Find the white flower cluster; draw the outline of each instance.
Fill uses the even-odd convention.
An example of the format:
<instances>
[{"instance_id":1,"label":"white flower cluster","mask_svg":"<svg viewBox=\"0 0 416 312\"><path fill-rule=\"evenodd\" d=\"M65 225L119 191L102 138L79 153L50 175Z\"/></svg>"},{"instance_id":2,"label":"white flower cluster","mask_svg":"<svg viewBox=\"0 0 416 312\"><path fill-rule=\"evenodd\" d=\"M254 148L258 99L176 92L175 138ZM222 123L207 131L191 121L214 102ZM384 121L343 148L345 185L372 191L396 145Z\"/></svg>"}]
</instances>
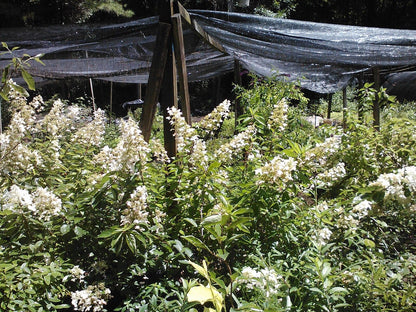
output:
<instances>
[{"instance_id":1,"label":"white flower cluster","mask_svg":"<svg viewBox=\"0 0 416 312\"><path fill-rule=\"evenodd\" d=\"M316 185L319 187L328 187L334 184L334 182L338 181L343 178L346 174L345 165L343 162L339 162L337 165L324 171L324 172L319 173L315 178Z\"/></svg>"},{"instance_id":2,"label":"white flower cluster","mask_svg":"<svg viewBox=\"0 0 416 312\"><path fill-rule=\"evenodd\" d=\"M8 96L11 106L11 110L15 111L19 110L25 106L26 106L26 95L19 92L15 89L15 88L12 87L17 85L12 79L9 79L8 83L11 87L9 91Z\"/></svg>"},{"instance_id":3,"label":"white flower cluster","mask_svg":"<svg viewBox=\"0 0 416 312\"><path fill-rule=\"evenodd\" d=\"M260 291L268 298L272 296L277 294L281 285L282 276L277 274L275 270L271 268L265 268L258 271L255 269L248 267L244 267L240 275L237 279L237 283L241 284L245 284L247 288L253 290Z\"/></svg>"},{"instance_id":4,"label":"white flower cluster","mask_svg":"<svg viewBox=\"0 0 416 312\"><path fill-rule=\"evenodd\" d=\"M64 103L59 99L54 101L53 105L50 111L43 120L43 125L46 129L51 135L53 137L59 137L62 135L61 131L65 129L70 121L64 114Z\"/></svg>"},{"instance_id":5,"label":"white flower cluster","mask_svg":"<svg viewBox=\"0 0 416 312\"><path fill-rule=\"evenodd\" d=\"M343 207L339 207L335 209L335 212L338 216L337 220L337 224L339 228L345 228L354 231L358 228L361 220L367 216L369 212L372 208L374 203L372 201L364 200L359 196L355 197L352 202L353 206L352 209L346 209Z\"/></svg>"},{"instance_id":6,"label":"white flower cluster","mask_svg":"<svg viewBox=\"0 0 416 312\"><path fill-rule=\"evenodd\" d=\"M410 202L413 196L406 197L406 191L410 192L413 195L416 191L416 166L408 166L410 167L405 167L396 171L396 173L389 173L380 175L376 181L369 184L370 187L373 186L379 187L385 191L384 197L385 200L396 200L402 203L406 203Z\"/></svg>"},{"instance_id":7,"label":"white flower cluster","mask_svg":"<svg viewBox=\"0 0 416 312\"><path fill-rule=\"evenodd\" d=\"M176 107L172 107L168 109L168 119L170 123L174 128L174 135L176 139L177 149L179 153L187 151L185 150L189 147L190 143L199 140L196 130L187 124L180 110Z\"/></svg>"},{"instance_id":8,"label":"white flower cluster","mask_svg":"<svg viewBox=\"0 0 416 312\"><path fill-rule=\"evenodd\" d=\"M214 158L220 162L225 163L229 162L234 160L234 156L242 153L246 149L250 146L256 133L256 128L252 125L250 125L242 132L233 137L230 142L221 146L214 154Z\"/></svg>"},{"instance_id":9,"label":"white flower cluster","mask_svg":"<svg viewBox=\"0 0 416 312\"><path fill-rule=\"evenodd\" d=\"M16 185L11 185L10 191L6 191L1 198L2 205L4 210L12 210L14 213L23 214L29 211L39 218L40 220L49 221L52 216L60 216L62 209L62 204L60 199L54 194L46 188L38 187L31 195L28 190L22 189Z\"/></svg>"},{"instance_id":10,"label":"white flower cluster","mask_svg":"<svg viewBox=\"0 0 416 312\"><path fill-rule=\"evenodd\" d=\"M206 169L208 166L208 158L206 149L206 145L204 141L198 137L196 130L187 124L180 110L172 106L168 111L170 123L173 125L175 130L174 135L176 139L178 153L190 152L190 156L189 161L190 165L199 166Z\"/></svg>"},{"instance_id":11,"label":"white flower cluster","mask_svg":"<svg viewBox=\"0 0 416 312\"><path fill-rule=\"evenodd\" d=\"M78 282L83 283L86 275L86 272L83 270L77 265L70 269L71 277L71 281L76 282Z\"/></svg>"},{"instance_id":12,"label":"white flower cluster","mask_svg":"<svg viewBox=\"0 0 416 312\"><path fill-rule=\"evenodd\" d=\"M276 157L262 167L255 170L256 177L258 175L257 185L268 184L278 185L279 189L283 189L288 182L292 180L292 173L297 167L297 162L292 158L285 159L280 156L276 156Z\"/></svg>"},{"instance_id":13,"label":"white flower cluster","mask_svg":"<svg viewBox=\"0 0 416 312\"><path fill-rule=\"evenodd\" d=\"M93 121L88 123L83 127L78 130L72 138L71 141L74 143L80 144L88 146L90 145L95 146L99 146L102 142L104 138L105 129L106 121L105 113L102 109L97 109L94 113L94 117Z\"/></svg>"},{"instance_id":14,"label":"white flower cluster","mask_svg":"<svg viewBox=\"0 0 416 312\"><path fill-rule=\"evenodd\" d=\"M153 224L154 226L152 229L158 234L163 228L163 220L166 216L164 212L163 212L157 208L153 209L149 213L148 200L148 195L147 190L145 186L138 186L133 192L130 196L130 200L126 202L127 208L123 210L120 222L121 226L133 224L136 230L143 230L143 225L149 226Z\"/></svg>"},{"instance_id":15,"label":"white flower cluster","mask_svg":"<svg viewBox=\"0 0 416 312\"><path fill-rule=\"evenodd\" d=\"M135 173L135 165L139 163L143 169L149 160L150 149L147 142L144 139L138 125L133 119L130 118L126 121L122 120L120 125L121 129L121 135L120 140L116 147L112 148L105 146L101 151L94 159L95 163L103 168L105 173L116 171L127 173Z\"/></svg>"},{"instance_id":16,"label":"white flower cluster","mask_svg":"<svg viewBox=\"0 0 416 312\"><path fill-rule=\"evenodd\" d=\"M42 161L38 151L32 150L29 147L31 139L31 133L35 131L33 126L35 122L34 114L35 114L34 110L30 105L26 105L13 115L7 130L0 134L0 173L11 175L19 172L32 170L36 166L41 165Z\"/></svg>"},{"instance_id":17,"label":"white flower cluster","mask_svg":"<svg viewBox=\"0 0 416 312\"><path fill-rule=\"evenodd\" d=\"M311 236L312 239L315 244L320 247L326 245L330 238L332 234L332 232L329 228L325 227L325 228L320 229L315 233Z\"/></svg>"},{"instance_id":18,"label":"white flower cluster","mask_svg":"<svg viewBox=\"0 0 416 312\"><path fill-rule=\"evenodd\" d=\"M203 130L207 135L213 135L215 131L217 131L221 126L224 119L228 118L231 104L229 100L225 100L217 106L211 113L207 115L200 121L196 124L195 128Z\"/></svg>"},{"instance_id":19,"label":"white flower cluster","mask_svg":"<svg viewBox=\"0 0 416 312\"><path fill-rule=\"evenodd\" d=\"M145 224L149 224L148 216L149 214L147 210L147 196L148 198L147 190L145 186L138 186L135 190L130 196L130 200L126 203L128 208L123 211L123 215L121 218L121 224L122 226L126 225L135 224L136 229L141 229L141 225Z\"/></svg>"},{"instance_id":20,"label":"white flower cluster","mask_svg":"<svg viewBox=\"0 0 416 312\"><path fill-rule=\"evenodd\" d=\"M104 311L104 307L107 303L107 301L111 296L111 291L102 283L92 286L88 286L87 289L82 290L71 293L71 302L73 306L75 311L80 311L84 312L89 311L96 312L100 312Z\"/></svg>"},{"instance_id":21,"label":"white flower cluster","mask_svg":"<svg viewBox=\"0 0 416 312\"><path fill-rule=\"evenodd\" d=\"M316 145L315 147L311 149L306 152L304 162L307 163L313 163L319 166L323 167L326 165L328 158L335 154L339 149L341 145L341 135L336 135L325 139L325 141Z\"/></svg>"},{"instance_id":22,"label":"white flower cluster","mask_svg":"<svg viewBox=\"0 0 416 312\"><path fill-rule=\"evenodd\" d=\"M274 105L273 110L268 121L268 125L269 129L276 130L282 132L286 129L287 125L287 117L288 105L286 99L281 99L278 103Z\"/></svg>"},{"instance_id":23,"label":"white flower cluster","mask_svg":"<svg viewBox=\"0 0 416 312\"><path fill-rule=\"evenodd\" d=\"M164 163L168 163L171 161L170 160L164 147L163 143L160 142L160 140L154 138L150 140L149 145L150 148L157 162L158 161Z\"/></svg>"},{"instance_id":24,"label":"white flower cluster","mask_svg":"<svg viewBox=\"0 0 416 312\"><path fill-rule=\"evenodd\" d=\"M358 202L358 204L355 204L355 205L352 210L352 213L356 216L358 220L360 220L368 215L368 213L372 208L373 202L366 200L362 200L361 197L357 197L352 201L354 202Z\"/></svg>"}]
</instances>

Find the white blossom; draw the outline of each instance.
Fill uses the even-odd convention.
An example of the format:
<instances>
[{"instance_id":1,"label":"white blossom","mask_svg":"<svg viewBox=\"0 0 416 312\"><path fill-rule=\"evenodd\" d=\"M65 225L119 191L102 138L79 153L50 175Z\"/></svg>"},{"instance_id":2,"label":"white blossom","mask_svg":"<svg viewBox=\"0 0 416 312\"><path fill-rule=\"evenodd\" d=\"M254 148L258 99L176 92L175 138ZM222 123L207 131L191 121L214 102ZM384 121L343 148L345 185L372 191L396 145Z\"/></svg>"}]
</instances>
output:
<instances>
[{"instance_id":1,"label":"white blossom","mask_svg":"<svg viewBox=\"0 0 416 312\"><path fill-rule=\"evenodd\" d=\"M292 176L292 172L296 169L297 165L297 161L292 158L285 159L280 156L277 156L267 163L262 167L255 170L255 173L258 178L257 184L260 185L267 183L277 185L282 190L289 181L293 180Z\"/></svg>"},{"instance_id":2,"label":"white blossom","mask_svg":"<svg viewBox=\"0 0 416 312\"><path fill-rule=\"evenodd\" d=\"M111 291L107 288L106 289L103 283L96 285L92 286L88 286L87 289L76 291L71 293L71 302L73 306L75 311L80 311L85 312L89 311L94 312L103 312L104 307L107 303L107 301L111 296Z\"/></svg>"},{"instance_id":3,"label":"white blossom","mask_svg":"<svg viewBox=\"0 0 416 312\"><path fill-rule=\"evenodd\" d=\"M279 131L282 132L286 129L287 125L287 117L288 105L286 99L283 99L274 105L273 110L270 117L268 121L268 126L270 129L274 129Z\"/></svg>"},{"instance_id":4,"label":"white blossom","mask_svg":"<svg viewBox=\"0 0 416 312\"><path fill-rule=\"evenodd\" d=\"M227 143L220 146L218 150L214 152L214 157L218 162L226 163L235 160L235 156L240 154L250 146L256 133L256 130L254 126L250 125L242 132L233 137L230 142Z\"/></svg>"},{"instance_id":5,"label":"white blossom","mask_svg":"<svg viewBox=\"0 0 416 312\"><path fill-rule=\"evenodd\" d=\"M316 183L318 187L328 187L332 185L337 181L338 181L343 178L346 174L345 165L342 161L335 166L318 174L315 179Z\"/></svg>"},{"instance_id":6,"label":"white blossom","mask_svg":"<svg viewBox=\"0 0 416 312\"><path fill-rule=\"evenodd\" d=\"M231 104L229 100L225 100L217 106L211 113L207 115L200 121L196 124L195 128L198 129L202 130L208 135L213 135L215 131L216 131L221 127L223 120L227 118L229 114Z\"/></svg>"},{"instance_id":7,"label":"white blossom","mask_svg":"<svg viewBox=\"0 0 416 312\"><path fill-rule=\"evenodd\" d=\"M131 174L135 172L135 168L136 164L140 164L142 171L149 160L150 150L148 143L144 139L138 125L133 119L130 118L126 121L122 120L120 125L121 131L121 135L120 140L115 148L111 148L106 145L94 159L95 164L100 165L103 169L105 173L117 171Z\"/></svg>"},{"instance_id":8,"label":"white blossom","mask_svg":"<svg viewBox=\"0 0 416 312\"><path fill-rule=\"evenodd\" d=\"M330 238L332 234L332 232L329 228L325 227L325 228L320 229L315 233L312 235L312 239L316 245L321 246L322 246L326 245Z\"/></svg>"},{"instance_id":9,"label":"white blossom","mask_svg":"<svg viewBox=\"0 0 416 312\"><path fill-rule=\"evenodd\" d=\"M84 282L85 276L86 276L86 272L83 270L77 265L70 269L71 277L71 281L76 282L80 282L80 283Z\"/></svg>"},{"instance_id":10,"label":"white blossom","mask_svg":"<svg viewBox=\"0 0 416 312\"><path fill-rule=\"evenodd\" d=\"M88 146L90 145L95 146L99 146L102 142L104 138L105 128L106 122L105 113L102 109L97 109L94 113L94 119L83 127L80 128L71 139L72 143L80 144Z\"/></svg>"},{"instance_id":11,"label":"white blossom","mask_svg":"<svg viewBox=\"0 0 416 312\"><path fill-rule=\"evenodd\" d=\"M122 226L131 224L135 224L136 229L142 229L141 225L145 224L149 224L148 216L149 214L147 210L147 190L145 186L138 186L135 190L130 196L130 200L126 202L127 208L123 211L123 215L121 218L121 224Z\"/></svg>"},{"instance_id":12,"label":"white blossom","mask_svg":"<svg viewBox=\"0 0 416 312\"><path fill-rule=\"evenodd\" d=\"M268 298L272 296L277 294L279 289L281 285L282 276L276 273L276 271L272 268L264 268L259 271L255 269L248 267L244 267L241 272L241 275L237 279L237 283L241 284L245 284L248 289L260 291Z\"/></svg>"}]
</instances>

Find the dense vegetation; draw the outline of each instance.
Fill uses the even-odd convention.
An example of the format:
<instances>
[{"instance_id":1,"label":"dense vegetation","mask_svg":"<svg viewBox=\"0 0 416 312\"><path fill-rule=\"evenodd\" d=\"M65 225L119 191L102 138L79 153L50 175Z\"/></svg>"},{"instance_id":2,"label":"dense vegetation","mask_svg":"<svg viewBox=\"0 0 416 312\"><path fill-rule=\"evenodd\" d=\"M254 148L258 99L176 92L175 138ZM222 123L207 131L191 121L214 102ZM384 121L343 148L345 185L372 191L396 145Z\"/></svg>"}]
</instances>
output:
<instances>
[{"instance_id":1,"label":"dense vegetation","mask_svg":"<svg viewBox=\"0 0 416 312\"><path fill-rule=\"evenodd\" d=\"M371 114L365 112L361 120L356 119L356 102L350 101L346 127L327 125L314 128L302 118L303 108L307 101L295 86L274 80L255 81L252 88L237 91L246 112L235 127L228 101L224 101L209 115L192 127L188 126L177 109L170 109L170 121L174 127L178 146L178 156L168 160L162 146L159 116L150 143L143 141L135 115L123 120L109 121L104 111L91 112L88 108L54 99L45 103L39 95L29 102L11 87L8 96L12 118L6 130L0 136L0 311L247 311L414 311L416 300L415 214L416 210L416 118L414 104L385 107L381 132L371 128ZM371 109L371 87L361 99L365 109ZM293 99L300 103L297 108L287 105Z\"/></svg>"},{"instance_id":2,"label":"dense vegetation","mask_svg":"<svg viewBox=\"0 0 416 312\"><path fill-rule=\"evenodd\" d=\"M376 0L361 0L347 1L327 0L323 1L303 0L251 0L249 7L243 8L236 5L237 1L223 0L183 0L182 3L188 8L194 8L226 11L230 10L292 18L296 19L320 22L340 23L354 25L416 29L416 1ZM145 0L141 1L129 0L107 0L103 1L91 0L3 0L0 4L0 26L6 27L26 25L28 26L69 23L89 21L101 21L112 20L118 17L141 17L157 15L157 1Z\"/></svg>"}]
</instances>

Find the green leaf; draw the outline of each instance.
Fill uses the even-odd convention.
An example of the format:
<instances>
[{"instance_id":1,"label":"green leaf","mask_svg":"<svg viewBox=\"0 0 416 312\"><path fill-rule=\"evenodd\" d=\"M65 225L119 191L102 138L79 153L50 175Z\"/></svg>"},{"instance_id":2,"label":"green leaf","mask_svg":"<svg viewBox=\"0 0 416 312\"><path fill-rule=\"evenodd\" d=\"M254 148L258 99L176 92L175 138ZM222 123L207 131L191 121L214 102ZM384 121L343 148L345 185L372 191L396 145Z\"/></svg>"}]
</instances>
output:
<instances>
[{"instance_id":1,"label":"green leaf","mask_svg":"<svg viewBox=\"0 0 416 312\"><path fill-rule=\"evenodd\" d=\"M205 270L205 267L203 267L191 261L187 261L185 262L193 266L196 271L201 275L205 277L203 278L209 279L208 273L206 268ZM205 260L204 262L204 266L206 266Z\"/></svg>"},{"instance_id":2,"label":"green leaf","mask_svg":"<svg viewBox=\"0 0 416 312\"><path fill-rule=\"evenodd\" d=\"M193 236L189 235L190 236L183 236L181 237L185 239L189 242L194 246L198 248L204 249L209 251L210 249L199 239Z\"/></svg>"},{"instance_id":3,"label":"green leaf","mask_svg":"<svg viewBox=\"0 0 416 312\"><path fill-rule=\"evenodd\" d=\"M364 239L364 241L363 241L365 246L371 248L375 248L375 244L372 240L368 239Z\"/></svg>"},{"instance_id":4,"label":"green leaf","mask_svg":"<svg viewBox=\"0 0 416 312\"><path fill-rule=\"evenodd\" d=\"M80 227L79 226L75 226L74 230L74 234L75 233L77 237L81 237L87 234L88 234L88 232L84 230Z\"/></svg>"},{"instance_id":5,"label":"green leaf","mask_svg":"<svg viewBox=\"0 0 416 312\"><path fill-rule=\"evenodd\" d=\"M136 239L134 235L132 234L130 234L126 236L126 241L127 245L133 254L136 254L137 252L137 248Z\"/></svg>"},{"instance_id":6,"label":"green leaf","mask_svg":"<svg viewBox=\"0 0 416 312\"><path fill-rule=\"evenodd\" d=\"M43 278L46 284L46 285L50 285L51 281L50 280L50 275L48 274L49 275L45 275Z\"/></svg>"},{"instance_id":7,"label":"green leaf","mask_svg":"<svg viewBox=\"0 0 416 312\"><path fill-rule=\"evenodd\" d=\"M221 223L222 218L223 217L219 214L215 215L212 215L207 217L202 221L201 225L211 225Z\"/></svg>"},{"instance_id":8,"label":"green leaf","mask_svg":"<svg viewBox=\"0 0 416 312\"><path fill-rule=\"evenodd\" d=\"M60 232L64 235L68 233L71 229L70 225L66 224L63 224L60 229Z\"/></svg>"},{"instance_id":9,"label":"green leaf","mask_svg":"<svg viewBox=\"0 0 416 312\"><path fill-rule=\"evenodd\" d=\"M35 90L35 83L34 79L25 69L21 68L22 76L25 81L27 85L30 90Z\"/></svg>"},{"instance_id":10,"label":"green leaf","mask_svg":"<svg viewBox=\"0 0 416 312\"><path fill-rule=\"evenodd\" d=\"M330 289L329 292L331 294L344 292L342 293L348 293L348 290L342 287L334 287Z\"/></svg>"},{"instance_id":11,"label":"green leaf","mask_svg":"<svg viewBox=\"0 0 416 312\"><path fill-rule=\"evenodd\" d=\"M25 88L22 87L18 85L14 84L9 84L12 89L26 97L29 96L29 95Z\"/></svg>"}]
</instances>

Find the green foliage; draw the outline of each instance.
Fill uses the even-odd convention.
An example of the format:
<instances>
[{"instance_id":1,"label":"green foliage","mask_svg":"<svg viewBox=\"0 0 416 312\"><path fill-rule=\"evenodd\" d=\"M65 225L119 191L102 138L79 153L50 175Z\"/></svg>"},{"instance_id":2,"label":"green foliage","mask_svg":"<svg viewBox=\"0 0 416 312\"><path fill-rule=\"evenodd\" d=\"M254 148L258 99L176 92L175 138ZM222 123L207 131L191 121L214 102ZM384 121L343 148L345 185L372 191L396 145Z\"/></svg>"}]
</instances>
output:
<instances>
[{"instance_id":1,"label":"green foliage","mask_svg":"<svg viewBox=\"0 0 416 312\"><path fill-rule=\"evenodd\" d=\"M239 97L246 110L235 130L233 119L226 119L226 107L209 128L189 127L175 110L170 111L178 144L178 157L169 160L163 157L158 121L149 145L142 140L137 121L132 119L109 124L100 111L93 114L86 109L54 100L49 112L42 112L41 119L31 103L21 107L1 137L0 163L0 310L58 311L76 305L79 310L124 311L413 311L416 303L415 288L416 260L414 246L416 193L415 142L416 121L398 107L384 108L382 128L377 131L355 118L349 118L346 129L326 125L315 129L302 120L302 109L287 106L289 98L307 102L296 87L275 80L255 81L251 90L239 90ZM96 296L99 300L87 304L82 298ZM218 130L214 126L219 124L225 129Z\"/></svg>"}]
</instances>

